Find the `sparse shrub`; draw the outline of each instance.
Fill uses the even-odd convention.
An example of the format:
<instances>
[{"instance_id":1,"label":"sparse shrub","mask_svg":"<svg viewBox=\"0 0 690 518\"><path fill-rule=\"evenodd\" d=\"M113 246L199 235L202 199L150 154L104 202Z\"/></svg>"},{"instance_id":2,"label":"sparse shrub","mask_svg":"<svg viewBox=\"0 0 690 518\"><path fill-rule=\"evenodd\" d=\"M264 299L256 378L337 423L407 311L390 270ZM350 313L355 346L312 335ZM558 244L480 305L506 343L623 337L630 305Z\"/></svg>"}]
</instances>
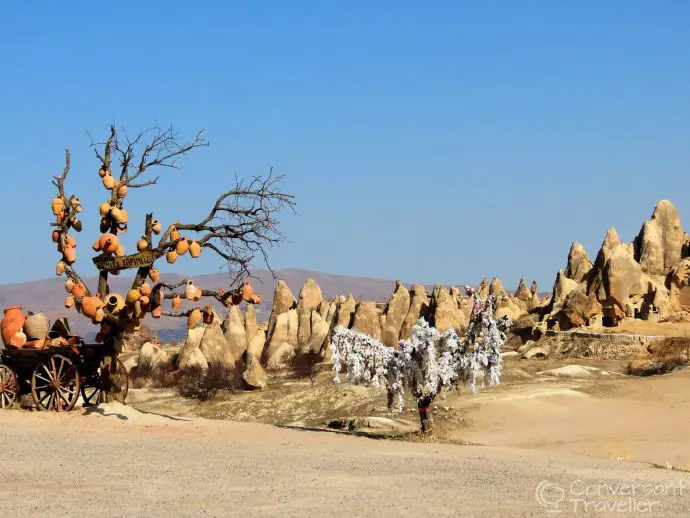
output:
<instances>
[{"instance_id":1,"label":"sparse shrub","mask_svg":"<svg viewBox=\"0 0 690 518\"><path fill-rule=\"evenodd\" d=\"M629 375L640 376L659 375L675 371L690 365L690 338L676 337L671 337L653 343L648 346L646 354L631 361L626 368Z\"/></svg>"},{"instance_id":2,"label":"sparse shrub","mask_svg":"<svg viewBox=\"0 0 690 518\"><path fill-rule=\"evenodd\" d=\"M237 369L219 364L210 364L207 370L196 368L186 369L180 374L178 385L180 394L184 397L198 399L201 401L207 401L213 399L220 390L227 390L231 392L235 392L241 387L241 376L238 375Z\"/></svg>"},{"instance_id":3,"label":"sparse shrub","mask_svg":"<svg viewBox=\"0 0 690 518\"><path fill-rule=\"evenodd\" d=\"M297 354L292 362L293 374L299 379L303 379L307 378L311 381L311 386L314 387L316 377L319 371L318 365L322 362L321 354L310 351L309 352Z\"/></svg>"},{"instance_id":4,"label":"sparse shrub","mask_svg":"<svg viewBox=\"0 0 690 518\"><path fill-rule=\"evenodd\" d=\"M155 388L171 388L177 386L181 377L181 373L170 363L161 364L160 362L155 362L149 359L142 359L142 361L130 371L129 376L133 388L142 388L146 387Z\"/></svg>"}]
</instances>

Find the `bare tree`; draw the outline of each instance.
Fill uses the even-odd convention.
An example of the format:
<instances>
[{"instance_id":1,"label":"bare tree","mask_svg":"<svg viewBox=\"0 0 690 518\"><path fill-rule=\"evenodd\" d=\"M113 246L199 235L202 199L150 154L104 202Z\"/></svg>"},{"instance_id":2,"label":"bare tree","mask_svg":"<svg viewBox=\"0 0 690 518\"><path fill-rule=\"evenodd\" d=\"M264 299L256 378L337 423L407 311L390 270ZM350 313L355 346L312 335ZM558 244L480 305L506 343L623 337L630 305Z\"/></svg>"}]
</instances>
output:
<instances>
[{"instance_id":1,"label":"bare tree","mask_svg":"<svg viewBox=\"0 0 690 518\"><path fill-rule=\"evenodd\" d=\"M76 241L70 231L80 232L82 226L78 216L82 209L80 201L75 195L66 193L65 185L70 169L70 153L67 149L64 171L52 180L58 191L52 205L55 217L53 237L61 256L56 273L66 276L66 288L69 293L66 304L102 327L97 339L113 347L110 369L115 371L124 333L138 330L146 314L158 318L164 315L189 318L193 314L212 314L208 306L203 310L196 308L186 312L163 311L162 305L165 299L185 298L185 292L175 291L187 282L172 285L161 282L154 263L164 257L170 264L185 254L196 258L205 250L212 252L226 262L230 276L227 290L203 291L193 298L212 297L229 307L242 302L254 303L260 301L250 287L251 267L259 257L272 273L267 252L286 238L279 230L278 212L286 208L294 210L294 197L281 191L280 184L283 176L257 176L247 180L235 179L234 186L219 196L204 219L198 222L173 221L164 228L151 212L144 217L142 238L137 242L137 253L127 255L118 236L128 231L131 222L123 203L131 191L156 185L160 178L149 173L177 167L181 159L194 150L208 145L201 130L188 141L181 141L173 126L165 129L155 126L139 133L132 139L123 130L124 138L120 137L113 125L105 142L90 142L100 163L99 175L110 196L100 207L100 236L93 245L96 256L93 260L100 272L97 290L93 295L74 268L76 257ZM130 291L123 295L110 292L109 277L131 267L137 270Z\"/></svg>"}]
</instances>

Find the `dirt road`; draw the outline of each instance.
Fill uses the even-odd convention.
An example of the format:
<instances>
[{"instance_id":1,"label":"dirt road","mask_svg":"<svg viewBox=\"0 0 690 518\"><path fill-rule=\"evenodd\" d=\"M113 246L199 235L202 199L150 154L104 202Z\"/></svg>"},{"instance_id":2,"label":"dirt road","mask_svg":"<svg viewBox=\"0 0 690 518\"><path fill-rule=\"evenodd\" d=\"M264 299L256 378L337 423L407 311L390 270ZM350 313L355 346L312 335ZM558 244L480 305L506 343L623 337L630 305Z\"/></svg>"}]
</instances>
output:
<instances>
[{"instance_id":1,"label":"dirt road","mask_svg":"<svg viewBox=\"0 0 690 518\"><path fill-rule=\"evenodd\" d=\"M129 407L110 407L87 416L81 411L66 415L12 411L0 412L1 473L0 480L0 516L336 516L545 516L549 505L569 516L594 510L594 505L617 506L617 515L636 508L647 516L687 516L690 512L690 478L682 473L630 463L492 447L410 443L277 428L266 425L172 418L140 413Z\"/></svg>"}]
</instances>

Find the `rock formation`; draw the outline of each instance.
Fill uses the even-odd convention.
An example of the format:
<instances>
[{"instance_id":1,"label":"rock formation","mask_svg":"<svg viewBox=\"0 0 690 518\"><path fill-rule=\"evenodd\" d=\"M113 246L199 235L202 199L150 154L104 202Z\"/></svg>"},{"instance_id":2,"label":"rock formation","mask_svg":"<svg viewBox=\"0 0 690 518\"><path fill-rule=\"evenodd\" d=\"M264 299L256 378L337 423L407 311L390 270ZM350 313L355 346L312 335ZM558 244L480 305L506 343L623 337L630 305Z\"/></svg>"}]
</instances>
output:
<instances>
[{"instance_id":1,"label":"rock formation","mask_svg":"<svg viewBox=\"0 0 690 518\"><path fill-rule=\"evenodd\" d=\"M411 300L409 291L403 286L401 282L397 281L395 289L385 309L384 314L386 318L382 327L382 342L386 345L397 348L403 324L410 309Z\"/></svg>"},{"instance_id":2,"label":"rock formation","mask_svg":"<svg viewBox=\"0 0 690 518\"><path fill-rule=\"evenodd\" d=\"M572 243L568 258L567 266L565 272L565 276L579 283L583 283L586 279L593 266L587 253L581 244L575 242Z\"/></svg>"}]
</instances>

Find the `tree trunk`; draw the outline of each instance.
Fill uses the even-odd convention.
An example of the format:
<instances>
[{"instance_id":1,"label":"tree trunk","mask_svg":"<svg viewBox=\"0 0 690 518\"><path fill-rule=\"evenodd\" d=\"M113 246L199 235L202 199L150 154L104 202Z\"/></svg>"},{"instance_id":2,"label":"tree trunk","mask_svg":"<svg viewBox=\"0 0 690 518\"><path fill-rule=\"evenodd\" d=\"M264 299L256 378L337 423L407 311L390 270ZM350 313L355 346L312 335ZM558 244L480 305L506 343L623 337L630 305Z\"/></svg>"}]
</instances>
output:
<instances>
[{"instance_id":1,"label":"tree trunk","mask_svg":"<svg viewBox=\"0 0 690 518\"><path fill-rule=\"evenodd\" d=\"M418 399L418 405L419 413L421 424L421 430L424 434L432 432L433 423L430 406L433 400L433 399L429 397Z\"/></svg>"},{"instance_id":2,"label":"tree trunk","mask_svg":"<svg viewBox=\"0 0 690 518\"><path fill-rule=\"evenodd\" d=\"M393 409L394 398L395 394L393 392L389 391L388 390L387 397L387 406L389 411L392 411Z\"/></svg>"}]
</instances>

